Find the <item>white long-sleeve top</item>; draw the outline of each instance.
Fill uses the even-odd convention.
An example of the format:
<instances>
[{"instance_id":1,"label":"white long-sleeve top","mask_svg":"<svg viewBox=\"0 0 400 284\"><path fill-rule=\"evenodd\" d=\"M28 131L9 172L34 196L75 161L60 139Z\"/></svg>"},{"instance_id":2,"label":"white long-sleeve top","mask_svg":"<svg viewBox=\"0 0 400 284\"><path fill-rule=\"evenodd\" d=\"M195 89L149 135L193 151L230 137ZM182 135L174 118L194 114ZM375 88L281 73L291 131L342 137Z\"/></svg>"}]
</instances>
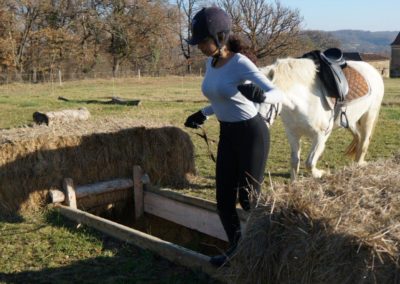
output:
<instances>
[{"instance_id":1,"label":"white long-sleeve top","mask_svg":"<svg viewBox=\"0 0 400 284\"><path fill-rule=\"evenodd\" d=\"M251 82L265 91L266 97L265 103L277 103L283 100L282 93L273 86L273 85L247 57L237 52L231 59L222 66L216 68L211 66L212 57L207 60L205 77L202 84L202 92L209 100L211 104L202 110L203 114L207 116L215 114L219 121L230 122L234 122L246 120L252 118L257 115L257 109L256 105L245 97L238 91L237 86L241 84Z\"/></svg>"}]
</instances>

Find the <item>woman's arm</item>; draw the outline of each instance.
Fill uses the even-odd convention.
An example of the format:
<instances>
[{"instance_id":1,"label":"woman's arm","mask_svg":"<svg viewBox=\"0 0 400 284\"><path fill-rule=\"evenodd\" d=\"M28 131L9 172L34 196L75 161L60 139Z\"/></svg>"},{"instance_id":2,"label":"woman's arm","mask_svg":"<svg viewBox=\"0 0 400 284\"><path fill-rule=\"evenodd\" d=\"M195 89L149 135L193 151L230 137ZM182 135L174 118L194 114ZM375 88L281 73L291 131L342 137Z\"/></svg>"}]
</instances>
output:
<instances>
[{"instance_id":1,"label":"woman's arm","mask_svg":"<svg viewBox=\"0 0 400 284\"><path fill-rule=\"evenodd\" d=\"M202 114L206 116L210 116L214 114L214 111L211 105L209 105L207 106L202 109L201 108L201 112L204 113Z\"/></svg>"},{"instance_id":2,"label":"woman's arm","mask_svg":"<svg viewBox=\"0 0 400 284\"><path fill-rule=\"evenodd\" d=\"M242 57L240 61L241 78L244 82L246 80L250 81L260 88L263 92L263 93L258 90L258 95L257 102L262 104L262 102L272 104L278 103L283 101L283 95L281 91L275 87L269 79L246 57ZM255 91L252 92L252 98L257 92ZM242 94L251 100L251 99L242 92Z\"/></svg>"}]
</instances>

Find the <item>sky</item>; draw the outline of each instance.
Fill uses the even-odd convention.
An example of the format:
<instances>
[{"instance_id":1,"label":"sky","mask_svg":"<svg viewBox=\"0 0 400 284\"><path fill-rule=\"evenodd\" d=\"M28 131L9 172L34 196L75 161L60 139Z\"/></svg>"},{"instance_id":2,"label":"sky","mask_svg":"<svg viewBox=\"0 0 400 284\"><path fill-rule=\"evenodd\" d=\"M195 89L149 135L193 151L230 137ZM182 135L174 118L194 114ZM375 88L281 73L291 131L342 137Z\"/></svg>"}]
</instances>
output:
<instances>
[{"instance_id":1,"label":"sky","mask_svg":"<svg viewBox=\"0 0 400 284\"><path fill-rule=\"evenodd\" d=\"M329 31L345 29L372 31L400 31L400 0L312 0L280 0L281 5L292 8L297 8L303 18L303 29L311 29Z\"/></svg>"}]
</instances>

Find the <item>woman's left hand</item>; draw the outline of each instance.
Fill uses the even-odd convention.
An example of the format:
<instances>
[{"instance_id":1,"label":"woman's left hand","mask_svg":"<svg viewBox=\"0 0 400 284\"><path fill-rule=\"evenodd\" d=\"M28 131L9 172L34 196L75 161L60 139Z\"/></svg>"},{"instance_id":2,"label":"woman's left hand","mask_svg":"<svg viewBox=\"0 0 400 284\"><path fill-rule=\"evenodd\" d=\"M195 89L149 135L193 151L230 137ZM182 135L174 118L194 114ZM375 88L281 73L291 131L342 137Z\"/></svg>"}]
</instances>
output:
<instances>
[{"instance_id":1,"label":"woman's left hand","mask_svg":"<svg viewBox=\"0 0 400 284\"><path fill-rule=\"evenodd\" d=\"M237 88L241 93L244 96L249 100L256 103L262 103L265 101L266 97L264 90L263 90L257 86L251 83L252 84L242 84L237 87Z\"/></svg>"}]
</instances>

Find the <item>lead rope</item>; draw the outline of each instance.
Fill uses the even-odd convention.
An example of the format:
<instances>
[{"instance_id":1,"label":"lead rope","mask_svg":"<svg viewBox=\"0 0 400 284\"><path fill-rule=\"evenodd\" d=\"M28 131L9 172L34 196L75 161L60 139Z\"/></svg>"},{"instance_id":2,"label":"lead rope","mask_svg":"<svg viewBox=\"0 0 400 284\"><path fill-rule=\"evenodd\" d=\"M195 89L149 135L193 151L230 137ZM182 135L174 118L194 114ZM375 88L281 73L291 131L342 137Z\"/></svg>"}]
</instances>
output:
<instances>
[{"instance_id":1,"label":"lead rope","mask_svg":"<svg viewBox=\"0 0 400 284\"><path fill-rule=\"evenodd\" d=\"M198 124L198 128L200 128L202 132L202 134L198 133L195 134L199 136L202 138L203 138L206 143L209 154L210 157L213 162L216 163L216 159L212 151L211 150L210 146L210 142L216 143L216 141L214 140L209 139L206 132L204 128L199 125Z\"/></svg>"}]
</instances>

